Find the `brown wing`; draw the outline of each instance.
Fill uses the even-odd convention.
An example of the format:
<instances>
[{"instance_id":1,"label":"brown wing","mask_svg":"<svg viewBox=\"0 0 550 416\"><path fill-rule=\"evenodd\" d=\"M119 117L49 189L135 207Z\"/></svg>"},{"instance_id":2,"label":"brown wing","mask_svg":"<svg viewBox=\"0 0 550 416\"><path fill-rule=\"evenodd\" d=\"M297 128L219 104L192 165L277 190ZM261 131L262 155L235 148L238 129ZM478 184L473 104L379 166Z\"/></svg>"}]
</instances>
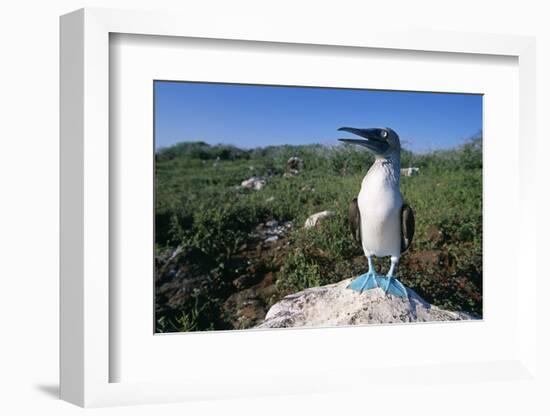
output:
<instances>
[{"instance_id":1,"label":"brown wing","mask_svg":"<svg viewBox=\"0 0 550 416\"><path fill-rule=\"evenodd\" d=\"M349 219L350 229L353 237L361 246L361 220L360 213L356 197L351 202L349 206Z\"/></svg>"},{"instance_id":2,"label":"brown wing","mask_svg":"<svg viewBox=\"0 0 550 416\"><path fill-rule=\"evenodd\" d=\"M415 230L415 223L414 214L412 209L408 204L403 204L401 211L401 253L405 252L410 246L412 242Z\"/></svg>"}]
</instances>

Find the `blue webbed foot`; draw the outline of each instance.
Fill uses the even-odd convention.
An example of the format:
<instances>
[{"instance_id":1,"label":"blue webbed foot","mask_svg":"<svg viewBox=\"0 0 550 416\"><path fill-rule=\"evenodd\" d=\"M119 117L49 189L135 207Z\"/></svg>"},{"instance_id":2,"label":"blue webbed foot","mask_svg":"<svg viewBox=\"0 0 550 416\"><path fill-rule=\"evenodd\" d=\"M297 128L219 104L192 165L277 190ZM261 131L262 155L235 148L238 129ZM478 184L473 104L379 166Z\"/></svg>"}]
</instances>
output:
<instances>
[{"instance_id":1,"label":"blue webbed foot","mask_svg":"<svg viewBox=\"0 0 550 416\"><path fill-rule=\"evenodd\" d=\"M400 297L408 297L406 287L398 280L392 276L379 277L380 281L380 285L385 292Z\"/></svg>"},{"instance_id":2,"label":"blue webbed foot","mask_svg":"<svg viewBox=\"0 0 550 416\"><path fill-rule=\"evenodd\" d=\"M361 292L378 287L378 283L377 278L378 278L375 272L370 271L357 277L351 281L347 288L356 291Z\"/></svg>"}]
</instances>

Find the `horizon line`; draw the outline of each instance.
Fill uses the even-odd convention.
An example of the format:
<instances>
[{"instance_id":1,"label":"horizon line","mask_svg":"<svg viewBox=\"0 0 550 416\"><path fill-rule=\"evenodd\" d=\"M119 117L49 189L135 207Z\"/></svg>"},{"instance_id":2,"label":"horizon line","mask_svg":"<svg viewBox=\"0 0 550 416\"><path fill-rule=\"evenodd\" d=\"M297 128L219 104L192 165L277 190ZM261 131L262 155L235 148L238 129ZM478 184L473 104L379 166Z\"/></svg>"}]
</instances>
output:
<instances>
[{"instance_id":1,"label":"horizon line","mask_svg":"<svg viewBox=\"0 0 550 416\"><path fill-rule=\"evenodd\" d=\"M214 144L206 142L207 141L196 139L198 140L183 140L172 144L168 146L159 147L155 147L155 153L167 149L180 145L188 143L201 143L211 147L218 146L230 146L244 151L248 151L270 147L277 147L290 146L297 147L320 146L328 148L348 146L348 144L336 142L334 143L325 143L319 142L300 144L282 143L284 144L270 144L261 146L249 147L243 147L227 142L218 142ZM481 128L478 132L462 139L462 142L453 146L447 147L434 148L423 150L411 150L402 145L401 149L414 154L427 154L439 151L454 150L465 145L467 143L479 138L483 142L483 136Z\"/></svg>"}]
</instances>

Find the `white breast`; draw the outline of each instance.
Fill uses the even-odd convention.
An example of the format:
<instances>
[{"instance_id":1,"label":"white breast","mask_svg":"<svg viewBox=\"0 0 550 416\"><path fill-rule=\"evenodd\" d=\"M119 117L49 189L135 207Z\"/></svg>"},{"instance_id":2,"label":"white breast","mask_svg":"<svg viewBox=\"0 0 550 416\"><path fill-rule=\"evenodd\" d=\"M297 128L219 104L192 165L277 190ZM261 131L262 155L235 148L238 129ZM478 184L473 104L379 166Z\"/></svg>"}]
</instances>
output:
<instances>
[{"instance_id":1,"label":"white breast","mask_svg":"<svg viewBox=\"0 0 550 416\"><path fill-rule=\"evenodd\" d=\"M395 256L399 257L401 249L401 228L400 219L403 200L399 188L399 174L395 170L399 171L399 166L391 166L391 164L375 163L363 180L360 192L358 196L358 205L361 216L362 245L366 256L374 255L378 257L387 256Z\"/></svg>"}]
</instances>

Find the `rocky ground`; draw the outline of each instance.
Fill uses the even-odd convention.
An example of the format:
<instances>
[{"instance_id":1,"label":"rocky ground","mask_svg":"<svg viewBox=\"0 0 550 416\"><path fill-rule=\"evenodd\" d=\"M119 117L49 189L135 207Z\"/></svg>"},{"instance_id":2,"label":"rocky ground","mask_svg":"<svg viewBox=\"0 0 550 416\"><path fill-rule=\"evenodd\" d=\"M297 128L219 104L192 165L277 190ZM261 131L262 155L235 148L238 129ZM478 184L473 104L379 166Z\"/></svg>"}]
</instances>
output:
<instances>
[{"instance_id":1,"label":"rocky ground","mask_svg":"<svg viewBox=\"0 0 550 416\"><path fill-rule=\"evenodd\" d=\"M224 300L218 313L228 328L247 328L252 327L263 321L269 307L273 303L276 292L276 270L282 264L283 258L288 249L287 233L293 228L292 222L279 223L273 220L258 225L249 236L250 241L241 247L235 258L235 269L240 271L225 287L222 293L218 293ZM157 258L156 289L156 311L161 315L170 315L187 307L200 292L211 293L210 285L212 277L206 267L197 267L198 264L205 265L206 259L201 258L201 253L184 253L178 248Z\"/></svg>"},{"instance_id":2,"label":"rocky ground","mask_svg":"<svg viewBox=\"0 0 550 416\"><path fill-rule=\"evenodd\" d=\"M252 246L252 250L247 250L241 254L246 256L250 265L249 274L243 274L232 281L235 292L229 296L223 304L224 311L234 328L245 328L253 326L262 321L276 294L276 272L265 267L267 263L275 267L282 263L282 257L287 250L287 234L293 227L293 223L289 222L280 224L273 220L263 224L259 224L251 235L255 242Z\"/></svg>"}]
</instances>

